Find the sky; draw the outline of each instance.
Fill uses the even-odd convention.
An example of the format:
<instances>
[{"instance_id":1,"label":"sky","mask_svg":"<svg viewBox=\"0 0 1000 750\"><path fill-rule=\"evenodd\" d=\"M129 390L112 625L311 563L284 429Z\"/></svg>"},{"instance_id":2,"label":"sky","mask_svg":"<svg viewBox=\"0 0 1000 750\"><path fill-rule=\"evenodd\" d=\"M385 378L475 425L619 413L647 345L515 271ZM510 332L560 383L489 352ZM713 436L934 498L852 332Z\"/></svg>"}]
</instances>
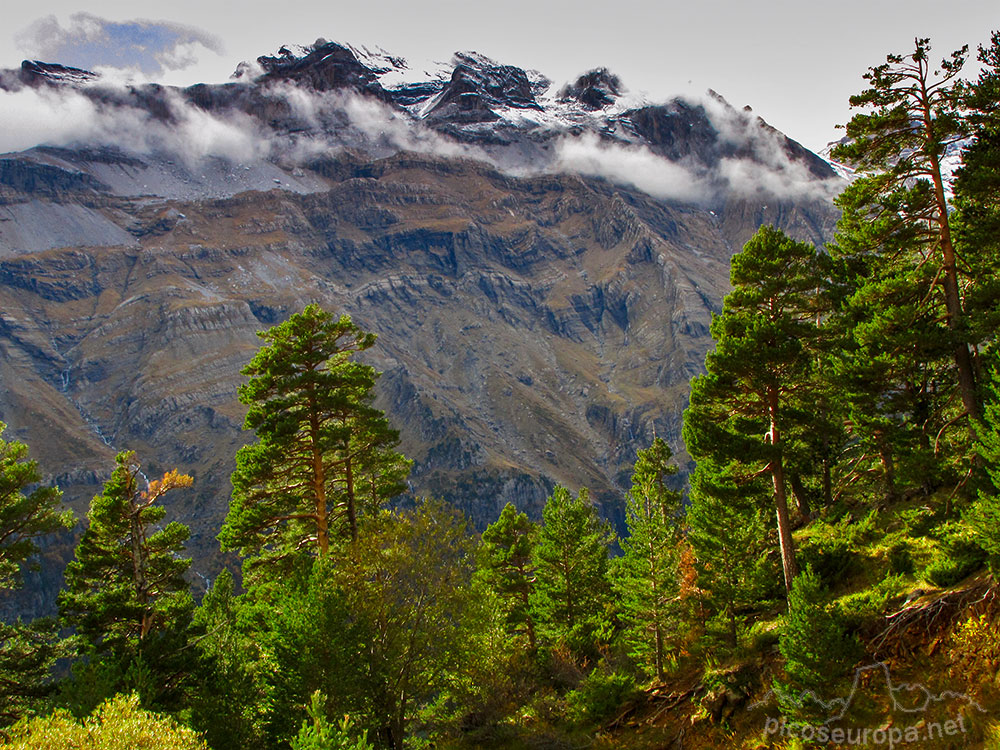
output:
<instances>
[{"instance_id":1,"label":"sky","mask_svg":"<svg viewBox=\"0 0 1000 750\"><path fill-rule=\"evenodd\" d=\"M942 56L966 43L973 50L1000 27L1000 2L993 0L883 0L684 0L508 0L486 3L473 0L380 0L376 2L243 0L223 3L212 0L173 0L169 3L140 0L91 0L85 6L58 0L41 5L7 3L0 39L0 67L17 67L26 58L106 70L121 69L138 78L178 85L226 81L240 61L275 53L282 44L310 44L318 38L380 48L406 58L418 75L432 61L447 62L455 51L472 49L504 63L541 71L558 86L588 69L606 67L619 76L628 89L660 102L678 94L715 90L736 107L748 106L772 125L815 151L841 135L834 127L850 119L849 96L862 90L865 69L884 61L886 53L911 51L914 37L930 36L936 55Z\"/></svg>"}]
</instances>

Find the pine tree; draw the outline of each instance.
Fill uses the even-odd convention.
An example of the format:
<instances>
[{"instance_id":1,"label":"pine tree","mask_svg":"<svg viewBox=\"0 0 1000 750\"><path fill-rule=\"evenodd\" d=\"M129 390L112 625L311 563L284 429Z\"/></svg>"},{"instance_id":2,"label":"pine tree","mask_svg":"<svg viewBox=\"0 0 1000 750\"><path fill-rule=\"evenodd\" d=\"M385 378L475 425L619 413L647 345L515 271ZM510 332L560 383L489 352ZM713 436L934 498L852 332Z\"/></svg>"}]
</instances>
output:
<instances>
[{"instance_id":1,"label":"pine tree","mask_svg":"<svg viewBox=\"0 0 1000 750\"><path fill-rule=\"evenodd\" d=\"M596 643L599 630L605 622L609 591L608 573L609 549L613 536L608 524L600 519L584 487L575 498L567 488L556 485L543 510L543 522L534 551L536 583L531 599L531 611L541 639L550 644L564 643L577 652L592 650Z\"/></svg>"},{"instance_id":2,"label":"pine tree","mask_svg":"<svg viewBox=\"0 0 1000 750\"><path fill-rule=\"evenodd\" d=\"M488 585L504 603L506 624L509 634L525 636L530 651L535 651L537 647L535 627L530 608L530 597L534 588L535 572L531 553L539 529L523 512L519 512L513 504L507 503L497 521L485 529L481 538L482 569Z\"/></svg>"},{"instance_id":3,"label":"pine tree","mask_svg":"<svg viewBox=\"0 0 1000 750\"><path fill-rule=\"evenodd\" d=\"M834 150L834 156L852 163L863 175L837 199L856 242L872 260L868 265L876 271L874 283L898 298L883 305L885 309L904 300L913 310L896 316L895 325L904 324L908 317L925 315L930 325L920 327L919 336L929 336L950 356L958 399L965 414L975 420L981 415L972 347L977 344L980 311L968 305L977 295L968 291L980 282L973 271L978 264L973 253L960 258L953 237L942 158L948 148L966 136L967 125L962 112L958 77L965 62L967 46L949 55L935 71L930 61L930 40L917 38L912 54L888 55L884 64L870 68L864 77L870 87L850 99L852 107L864 109L846 125L850 141ZM859 275L856 279L860 294L877 298L878 291Z\"/></svg>"},{"instance_id":4,"label":"pine tree","mask_svg":"<svg viewBox=\"0 0 1000 750\"><path fill-rule=\"evenodd\" d=\"M834 680L840 677L857 656L857 642L848 636L838 620L836 612L829 607L819 578L808 566L797 578L789 599L788 615L779 640L779 648L785 661L785 671L791 682L777 691L784 705L794 713L809 709L808 702L803 700L803 693L811 691L822 699L820 692Z\"/></svg>"},{"instance_id":5,"label":"pine tree","mask_svg":"<svg viewBox=\"0 0 1000 750\"><path fill-rule=\"evenodd\" d=\"M649 448L639 451L632 478L632 485L626 497L625 512L629 535L621 541L623 556L619 559L614 579L634 654L647 663L651 662L655 676L664 680L668 632L675 623L678 610L675 600L678 593L678 557L683 510L681 493L670 488L666 481L678 471L672 460L672 452L664 439L656 437Z\"/></svg>"},{"instance_id":6,"label":"pine tree","mask_svg":"<svg viewBox=\"0 0 1000 750\"><path fill-rule=\"evenodd\" d=\"M236 549L253 557L251 568L267 562L291 561L305 553L326 557L334 540L358 538L360 517L374 515L383 503L404 490L410 463L395 451L399 434L392 430L381 411L372 406L373 390L378 373L371 367L355 361L352 356L373 346L376 335L364 332L345 315L337 319L313 303L283 323L258 334L266 343L242 372L251 378L239 391L240 402L250 405L243 428L255 430L259 440L238 451L230 510L220 535L224 549Z\"/></svg>"},{"instance_id":7,"label":"pine tree","mask_svg":"<svg viewBox=\"0 0 1000 750\"><path fill-rule=\"evenodd\" d=\"M734 648L738 645L741 613L747 611L768 595L780 574L767 555L769 542L762 510L759 501L760 489L734 478L732 466L719 467L710 460L701 460L690 478L690 504L686 510L687 536L694 553L698 584L707 597L707 603L722 621L729 647ZM759 477L751 481L757 484L763 483Z\"/></svg>"},{"instance_id":8,"label":"pine tree","mask_svg":"<svg viewBox=\"0 0 1000 750\"><path fill-rule=\"evenodd\" d=\"M184 576L191 560L179 556L189 533L187 527L176 521L159 528L166 509L157 503L170 491L191 486L191 477L171 471L142 489L143 475L133 452L120 452L116 458L116 466L100 495L94 497L88 513L88 526L76 548L75 559L67 565L64 590L59 595L60 615L90 646L98 661L110 660L118 667L124 681L136 681L135 688L153 692L144 700L166 704L178 697L178 690L190 671L181 650L187 641L194 603Z\"/></svg>"},{"instance_id":9,"label":"pine tree","mask_svg":"<svg viewBox=\"0 0 1000 750\"><path fill-rule=\"evenodd\" d=\"M38 549L37 539L70 527L73 521L71 512L57 510L61 495L57 488L40 485L42 478L36 461L28 460L28 447L22 443L2 440L6 425L0 421L0 592L9 592L23 585L22 572ZM50 673L55 661L68 655L72 650L72 644L60 641L52 623L44 619L33 623L0 623L0 723L15 721L29 708L34 700L46 694L51 688Z\"/></svg>"},{"instance_id":10,"label":"pine tree","mask_svg":"<svg viewBox=\"0 0 1000 750\"><path fill-rule=\"evenodd\" d=\"M733 259L731 273L733 290L724 300L722 314L714 317L710 328L717 347L706 358L706 374L693 380L689 408L685 413L683 433L688 450L697 461L711 459L716 465L739 467L747 481L765 472L770 476L786 590L790 591L797 568L788 503L788 483L785 470L785 437L790 427L810 423L805 392L813 383L809 373L815 360L810 348L819 331L816 323L823 280L820 276L816 250L810 244L793 241L778 230L764 226Z\"/></svg>"}]
</instances>

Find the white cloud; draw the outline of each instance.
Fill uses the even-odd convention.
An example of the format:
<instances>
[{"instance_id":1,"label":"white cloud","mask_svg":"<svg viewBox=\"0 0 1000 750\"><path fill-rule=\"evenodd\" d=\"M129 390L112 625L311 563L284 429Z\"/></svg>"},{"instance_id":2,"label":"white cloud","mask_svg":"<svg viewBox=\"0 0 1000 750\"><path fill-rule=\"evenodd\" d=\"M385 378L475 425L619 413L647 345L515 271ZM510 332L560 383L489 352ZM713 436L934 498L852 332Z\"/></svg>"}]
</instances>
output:
<instances>
[{"instance_id":1,"label":"white cloud","mask_svg":"<svg viewBox=\"0 0 1000 750\"><path fill-rule=\"evenodd\" d=\"M706 180L684 165L660 157L644 146L631 146L601 141L596 134L588 133L578 137L566 137L559 141L554 169L558 171L601 177L619 184L629 185L658 198L696 202L701 202L710 195L710 187Z\"/></svg>"}]
</instances>

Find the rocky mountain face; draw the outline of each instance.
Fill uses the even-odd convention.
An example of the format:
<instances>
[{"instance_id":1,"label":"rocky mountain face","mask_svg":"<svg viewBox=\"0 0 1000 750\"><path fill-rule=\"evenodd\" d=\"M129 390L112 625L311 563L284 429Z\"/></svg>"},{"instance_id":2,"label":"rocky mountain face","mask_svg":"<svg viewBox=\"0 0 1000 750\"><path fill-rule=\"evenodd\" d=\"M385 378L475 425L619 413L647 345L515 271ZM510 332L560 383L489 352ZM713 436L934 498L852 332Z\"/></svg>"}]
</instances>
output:
<instances>
[{"instance_id":1,"label":"rocky mountain face","mask_svg":"<svg viewBox=\"0 0 1000 750\"><path fill-rule=\"evenodd\" d=\"M235 398L241 370L260 344L255 334L315 300L380 335L369 361L381 371L378 402L401 432L403 451L414 460L412 492L444 496L462 506L481 528L510 500L536 516L554 482L587 487L616 522L635 451L663 434L680 454L679 429L690 377L701 370L711 316L728 288L728 260L763 222L818 243L829 237L835 216L827 199L840 183L827 162L716 96L654 104L628 94L617 77L600 68L557 90L543 76L468 53L456 55L451 70L408 81L405 60L322 41L242 65L231 83L180 88L105 85L93 73L34 61L0 75L2 92L71 104L81 115L78 132L61 132L30 149L0 156L0 418L10 425L7 438L23 439L80 512L109 472L114 451L135 448L150 475L175 467L195 477L194 489L173 495L170 515L190 524L197 567L209 576L219 563L215 535L227 508L234 452L251 437L240 430L244 410Z\"/></svg>"}]
</instances>

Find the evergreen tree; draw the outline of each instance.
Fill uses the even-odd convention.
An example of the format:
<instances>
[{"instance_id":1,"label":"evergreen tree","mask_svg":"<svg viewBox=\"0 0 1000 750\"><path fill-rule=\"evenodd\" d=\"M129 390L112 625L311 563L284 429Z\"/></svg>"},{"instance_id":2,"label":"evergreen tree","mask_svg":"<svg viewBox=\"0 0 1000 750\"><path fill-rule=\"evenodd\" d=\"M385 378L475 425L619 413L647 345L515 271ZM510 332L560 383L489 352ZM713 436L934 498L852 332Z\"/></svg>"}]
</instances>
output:
<instances>
[{"instance_id":1,"label":"evergreen tree","mask_svg":"<svg viewBox=\"0 0 1000 750\"><path fill-rule=\"evenodd\" d=\"M333 539L358 539L360 515L373 516L384 502L404 490L410 463L394 450L399 434L390 428L382 412L371 405L377 373L373 368L355 361L352 356L373 346L376 335L363 332L346 315L337 319L313 303L283 323L258 334L267 343L241 372L251 378L239 391L240 402L250 405L243 428L255 430L259 440L238 451L230 510L220 535L224 549L236 549L253 557L251 568L261 563L300 559L303 552L326 557Z\"/></svg>"},{"instance_id":2,"label":"evergreen tree","mask_svg":"<svg viewBox=\"0 0 1000 750\"><path fill-rule=\"evenodd\" d=\"M785 671L791 681L789 685L779 686L778 693L783 705L794 713L799 713L810 708L803 694L810 691L821 698L820 691L842 675L856 657L858 650L856 641L848 636L839 622L836 611L829 607L819 578L808 566L797 578L789 599L788 616L779 640L779 647L785 662Z\"/></svg>"},{"instance_id":3,"label":"evergreen tree","mask_svg":"<svg viewBox=\"0 0 1000 750\"><path fill-rule=\"evenodd\" d=\"M707 595L708 603L724 624L727 643L732 649L738 645L741 615L767 596L779 574L768 555L769 541L761 506L756 500L761 490L735 478L732 466L717 467L710 459L698 463L690 479L690 504L686 511L687 535L695 556L698 585ZM753 483L762 484L761 478L754 478Z\"/></svg>"},{"instance_id":4,"label":"evergreen tree","mask_svg":"<svg viewBox=\"0 0 1000 750\"><path fill-rule=\"evenodd\" d=\"M110 662L120 671L121 679L142 692L144 701L166 705L175 699L191 668L182 650L187 642L194 603L184 576L191 560L179 557L189 533L187 527L176 521L159 528L166 511L157 503L170 491L192 485L191 477L171 471L141 490L142 472L133 452L120 452L116 458L116 466L100 495L94 497L87 515L89 523L65 572L66 587L59 595L60 615L91 647L96 664Z\"/></svg>"},{"instance_id":5,"label":"evergreen tree","mask_svg":"<svg viewBox=\"0 0 1000 750\"><path fill-rule=\"evenodd\" d=\"M807 391L813 382L809 374L815 360L810 349L819 332L816 322L822 285L816 251L811 245L791 240L777 229L763 226L732 260L731 278L734 289L724 300L722 314L713 317L711 331L717 347L706 358L706 374L693 380L689 408L685 413L684 438L689 451L697 461L711 459L716 465L738 468L747 481L765 472L770 476L786 590L790 591L797 567L788 506L785 436L792 426L807 424L813 419L805 408Z\"/></svg>"},{"instance_id":6,"label":"evergreen tree","mask_svg":"<svg viewBox=\"0 0 1000 750\"><path fill-rule=\"evenodd\" d=\"M28 447L22 443L2 440L6 425L0 421L0 592L8 592L21 587L23 569L38 550L37 539L70 527L73 519L70 511L58 512L61 494L57 488L40 485L42 478L36 462L28 459ZM49 674L55 661L69 654L72 645L59 640L52 623L41 620L34 623L0 623L0 723L11 722L23 715L33 701L50 690Z\"/></svg>"},{"instance_id":7,"label":"evergreen tree","mask_svg":"<svg viewBox=\"0 0 1000 750\"><path fill-rule=\"evenodd\" d=\"M535 627L530 608L530 598L534 587L535 575L532 552L538 528L523 512L519 512L513 504L507 503L498 519L484 531L481 538L482 568L488 585L504 603L505 615L508 632L513 635L522 635L526 638L529 649L535 651L537 644Z\"/></svg>"},{"instance_id":8,"label":"evergreen tree","mask_svg":"<svg viewBox=\"0 0 1000 750\"><path fill-rule=\"evenodd\" d=\"M632 485L626 497L625 511L629 535L621 541L623 556L619 559L614 578L633 653L647 664L651 662L655 675L662 681L665 677L665 661L668 633L675 622L678 611L675 600L678 594L678 557L683 511L681 493L668 487L667 480L679 471L672 461L672 452L664 439L656 437L649 448L639 451L632 476Z\"/></svg>"},{"instance_id":9,"label":"evergreen tree","mask_svg":"<svg viewBox=\"0 0 1000 750\"><path fill-rule=\"evenodd\" d=\"M543 522L534 551L536 582L531 598L531 611L541 639L550 644L564 643L578 653L591 652L598 642L600 628L605 624L609 590L608 574L609 548L614 536L607 523L600 519L584 487L575 498L567 488L556 485L543 510Z\"/></svg>"},{"instance_id":10,"label":"evergreen tree","mask_svg":"<svg viewBox=\"0 0 1000 750\"><path fill-rule=\"evenodd\" d=\"M191 708L193 726L202 732L213 750L260 750L266 746L265 724L272 697L272 686L278 667L261 642L260 633L266 630L264 607L255 607L247 594L236 596L233 575L223 568L194 612L194 631L200 634L191 641L198 654L197 687Z\"/></svg>"},{"instance_id":11,"label":"evergreen tree","mask_svg":"<svg viewBox=\"0 0 1000 750\"><path fill-rule=\"evenodd\" d=\"M852 163L863 175L837 199L847 222L838 232L838 246L846 233L870 260L866 265L875 271L871 283L859 274L854 280L862 297L877 298L879 288L892 292L896 299L882 304L891 317L891 305L905 304L912 309L895 315L890 331L916 316L924 318L916 333L950 357L953 381L962 410L974 420L980 416L976 371L972 350L982 332L978 322L982 311L969 306L978 295L970 292L980 281L974 271L980 262L974 251L960 258L953 237L942 158L949 147L965 137L967 125L960 109L958 77L965 61L967 46L951 54L935 71L930 61L930 40L917 38L912 54L887 56L886 63L870 68L864 77L870 87L851 99L851 106L863 109L846 125L850 141L834 150L834 156Z\"/></svg>"}]
</instances>

